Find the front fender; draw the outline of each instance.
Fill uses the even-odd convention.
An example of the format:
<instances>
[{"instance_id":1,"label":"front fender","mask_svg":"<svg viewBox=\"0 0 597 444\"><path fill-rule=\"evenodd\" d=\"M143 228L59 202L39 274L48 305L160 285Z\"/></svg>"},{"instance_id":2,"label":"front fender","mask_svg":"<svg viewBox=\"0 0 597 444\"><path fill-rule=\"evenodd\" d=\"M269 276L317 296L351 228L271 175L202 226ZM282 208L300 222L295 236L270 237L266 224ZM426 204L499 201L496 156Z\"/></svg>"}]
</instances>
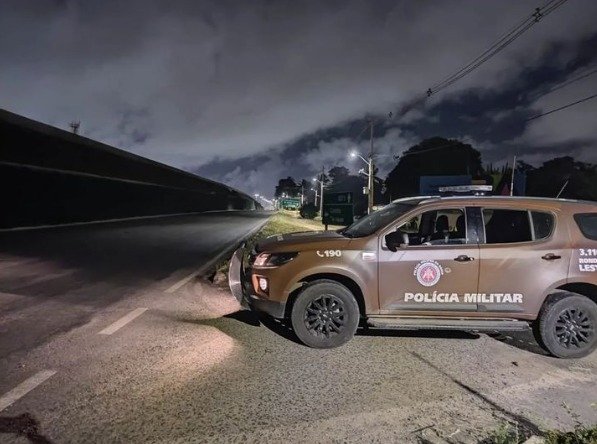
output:
<instances>
[{"instance_id":1,"label":"front fender","mask_svg":"<svg viewBox=\"0 0 597 444\"><path fill-rule=\"evenodd\" d=\"M304 282L311 280L315 277L321 274L321 278L333 278L334 274L352 280L359 288L362 294L367 312L371 312L377 308L370 302L377 301L376 291L371 293L370 288L377 288L375 285L375 276L370 277L366 282L359 274L355 273L348 269L340 266L327 265L325 266L318 266L303 270L295 275L289 280L284 292L285 299L289 298L290 294L302 286Z\"/></svg>"}]
</instances>

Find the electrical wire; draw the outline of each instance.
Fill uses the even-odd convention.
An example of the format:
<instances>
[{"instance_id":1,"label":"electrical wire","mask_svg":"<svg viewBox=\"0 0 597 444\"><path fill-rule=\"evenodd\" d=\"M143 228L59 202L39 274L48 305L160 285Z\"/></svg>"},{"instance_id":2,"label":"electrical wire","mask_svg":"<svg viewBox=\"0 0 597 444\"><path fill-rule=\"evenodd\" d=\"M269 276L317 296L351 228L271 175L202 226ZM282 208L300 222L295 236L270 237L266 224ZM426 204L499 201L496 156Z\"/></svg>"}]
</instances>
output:
<instances>
[{"instance_id":1,"label":"electrical wire","mask_svg":"<svg viewBox=\"0 0 597 444\"><path fill-rule=\"evenodd\" d=\"M585 102L594 98L597 97L597 93L579 100L560 107L551 110L534 116L527 119L524 121L529 121L560 111L571 107L578 104Z\"/></svg>"},{"instance_id":2,"label":"electrical wire","mask_svg":"<svg viewBox=\"0 0 597 444\"><path fill-rule=\"evenodd\" d=\"M542 19L564 4L568 0L551 0L542 7L538 8L531 14L507 33L494 42L489 48L466 65L440 82L428 89L427 97L441 90L446 88L467 75L500 52L504 49Z\"/></svg>"},{"instance_id":3,"label":"electrical wire","mask_svg":"<svg viewBox=\"0 0 597 444\"><path fill-rule=\"evenodd\" d=\"M550 0L541 7L535 8L534 12L528 15L505 34L500 37L489 46L485 51L453 74L445 78L428 89L424 95L418 96L403 105L395 115L395 117L404 115L418 105L424 102L434 94L450 86L470 73L486 62L504 49L542 19L564 4L568 0ZM356 137L357 141L361 136L373 123L369 122Z\"/></svg>"},{"instance_id":4,"label":"electrical wire","mask_svg":"<svg viewBox=\"0 0 597 444\"><path fill-rule=\"evenodd\" d=\"M550 0L541 7L535 8L534 12L528 15L505 34L500 37L489 46L485 51L451 75L445 78L428 89L425 94L416 97L403 105L394 117L402 116L431 97L434 94L450 86L470 73L486 62L504 49L542 19L564 4L568 0ZM358 135L360 136L364 130Z\"/></svg>"},{"instance_id":5,"label":"electrical wire","mask_svg":"<svg viewBox=\"0 0 597 444\"><path fill-rule=\"evenodd\" d=\"M555 86L550 89L535 96L530 99L534 101L551 93L565 87L571 84L584 79L588 77L597 73L597 67L587 72L569 80L567 80L560 84Z\"/></svg>"},{"instance_id":6,"label":"electrical wire","mask_svg":"<svg viewBox=\"0 0 597 444\"><path fill-rule=\"evenodd\" d=\"M433 151L439 150L458 145L462 145L464 143L460 141L456 141L448 144L446 144L436 147L404 153L399 155L395 155L394 158L396 160L404 157L410 155L418 154Z\"/></svg>"}]
</instances>

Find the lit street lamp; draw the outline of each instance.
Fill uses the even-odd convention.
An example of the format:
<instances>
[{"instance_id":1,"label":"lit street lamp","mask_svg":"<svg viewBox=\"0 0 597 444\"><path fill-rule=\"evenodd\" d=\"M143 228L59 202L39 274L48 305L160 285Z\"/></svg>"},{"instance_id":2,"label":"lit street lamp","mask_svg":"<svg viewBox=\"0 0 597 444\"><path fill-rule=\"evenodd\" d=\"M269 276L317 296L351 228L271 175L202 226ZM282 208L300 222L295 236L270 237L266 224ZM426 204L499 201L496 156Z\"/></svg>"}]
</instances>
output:
<instances>
[{"instance_id":1,"label":"lit street lamp","mask_svg":"<svg viewBox=\"0 0 597 444\"><path fill-rule=\"evenodd\" d=\"M355 151L350 152L350 158L359 158L366 163L368 168L368 172L362 172L367 176L368 180L367 188L368 200L368 214L372 212L374 195L373 191L374 183L373 153L370 151L368 159L366 159L362 156L355 150Z\"/></svg>"},{"instance_id":2,"label":"lit street lamp","mask_svg":"<svg viewBox=\"0 0 597 444\"><path fill-rule=\"evenodd\" d=\"M319 180L317 177L312 178L313 182L319 182L320 187L319 200L319 209L320 215L323 219L323 201L324 173L324 168L323 166L321 172ZM317 191L316 193L316 200L317 198Z\"/></svg>"}]
</instances>

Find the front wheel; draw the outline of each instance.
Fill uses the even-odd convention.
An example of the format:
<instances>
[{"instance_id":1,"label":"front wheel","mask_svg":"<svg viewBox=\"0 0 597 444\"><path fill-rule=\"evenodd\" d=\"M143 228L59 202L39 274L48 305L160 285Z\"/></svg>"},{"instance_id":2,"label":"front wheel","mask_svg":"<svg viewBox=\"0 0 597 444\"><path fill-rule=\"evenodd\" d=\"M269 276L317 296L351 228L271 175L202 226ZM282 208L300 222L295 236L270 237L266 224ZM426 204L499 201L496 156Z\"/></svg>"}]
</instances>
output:
<instances>
[{"instance_id":1,"label":"front wheel","mask_svg":"<svg viewBox=\"0 0 597 444\"><path fill-rule=\"evenodd\" d=\"M587 297L573 293L561 293L553 296L546 304L541 313L539 320L539 333L544 346L552 355L562 358L578 358L586 356L597 348L597 304Z\"/></svg>"},{"instance_id":2,"label":"front wheel","mask_svg":"<svg viewBox=\"0 0 597 444\"><path fill-rule=\"evenodd\" d=\"M340 346L349 341L354 335L359 323L359 307L353 294L344 286L335 281L327 280L318 280L307 285L299 294L292 307L291 320L294 331L300 340L306 345L316 348L331 348Z\"/></svg>"}]
</instances>

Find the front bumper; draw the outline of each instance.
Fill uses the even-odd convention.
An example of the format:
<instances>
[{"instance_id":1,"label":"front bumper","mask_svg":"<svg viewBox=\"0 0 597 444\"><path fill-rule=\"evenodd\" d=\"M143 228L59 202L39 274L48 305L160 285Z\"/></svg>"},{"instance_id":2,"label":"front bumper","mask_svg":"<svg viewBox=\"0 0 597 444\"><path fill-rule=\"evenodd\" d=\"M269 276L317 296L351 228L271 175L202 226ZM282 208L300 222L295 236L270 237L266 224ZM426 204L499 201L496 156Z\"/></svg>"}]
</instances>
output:
<instances>
[{"instance_id":1,"label":"front bumper","mask_svg":"<svg viewBox=\"0 0 597 444\"><path fill-rule=\"evenodd\" d=\"M245 248L241 247L234 252L230 260L228 277L230 289L233 295L242 306L248 307L254 310L266 313L276 318L285 318L285 303L269 300L256 295L253 289L250 276L247 276L243 261L244 260Z\"/></svg>"}]
</instances>

